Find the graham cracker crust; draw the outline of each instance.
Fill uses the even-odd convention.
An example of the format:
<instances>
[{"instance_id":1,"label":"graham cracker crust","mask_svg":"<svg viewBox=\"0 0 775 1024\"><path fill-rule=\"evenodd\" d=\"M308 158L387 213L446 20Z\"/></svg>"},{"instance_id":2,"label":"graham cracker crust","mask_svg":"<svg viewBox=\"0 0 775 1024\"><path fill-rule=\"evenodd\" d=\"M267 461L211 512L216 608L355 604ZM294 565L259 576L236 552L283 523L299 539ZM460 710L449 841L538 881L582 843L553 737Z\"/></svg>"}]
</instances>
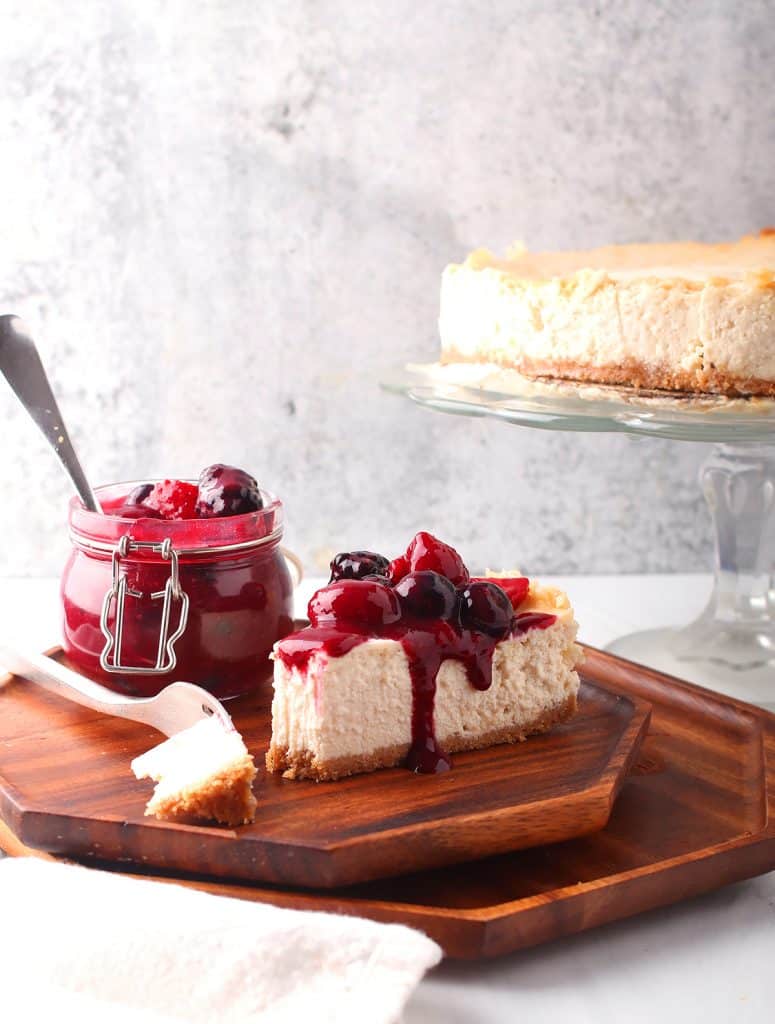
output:
<instances>
[{"instance_id":1,"label":"graham cracker crust","mask_svg":"<svg viewBox=\"0 0 775 1024\"><path fill-rule=\"evenodd\" d=\"M526 358L508 359L494 352L484 353L479 357L461 354L453 348L445 348L440 359L440 363L492 363L518 372L530 378L550 378L587 383L625 386L647 390L675 391L693 394L718 394L733 397L750 396L775 397L775 381L748 377L741 377L719 370L712 366L694 371L688 371L665 364L653 365L630 359L614 363L598 364L582 363L571 360L545 360Z\"/></svg>"},{"instance_id":2,"label":"graham cracker crust","mask_svg":"<svg viewBox=\"0 0 775 1024\"><path fill-rule=\"evenodd\" d=\"M410 745L405 744L384 748L362 755L338 758L327 761L318 761L314 752L309 750L289 751L286 746L281 747L272 744L266 754L266 767L269 772L282 772L283 777L291 779L311 779L319 782L330 781L352 775L398 765L405 761ZM545 732L572 717L577 709L577 696L574 692L561 704L546 710L533 721L519 727L510 725L482 734L471 735L457 734L444 740L442 745L450 753L484 748L504 743L522 742L530 736Z\"/></svg>"},{"instance_id":3,"label":"graham cracker crust","mask_svg":"<svg viewBox=\"0 0 775 1024\"><path fill-rule=\"evenodd\" d=\"M145 813L162 820L180 821L192 818L216 821L232 827L249 823L254 820L257 803L251 787L257 771L253 758L248 754L209 778L198 789L186 788L159 798L154 795L148 803Z\"/></svg>"}]
</instances>

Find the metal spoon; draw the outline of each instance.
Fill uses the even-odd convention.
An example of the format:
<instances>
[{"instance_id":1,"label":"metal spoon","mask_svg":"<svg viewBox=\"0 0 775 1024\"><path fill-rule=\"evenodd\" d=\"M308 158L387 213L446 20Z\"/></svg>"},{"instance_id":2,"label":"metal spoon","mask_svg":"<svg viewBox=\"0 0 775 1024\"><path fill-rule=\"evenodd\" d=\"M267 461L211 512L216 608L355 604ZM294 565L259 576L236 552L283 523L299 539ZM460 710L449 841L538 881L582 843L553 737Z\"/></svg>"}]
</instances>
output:
<instances>
[{"instance_id":1,"label":"metal spoon","mask_svg":"<svg viewBox=\"0 0 775 1024\"><path fill-rule=\"evenodd\" d=\"M91 511L102 512L101 508L84 473L69 437L35 343L23 321L14 315L1 315L0 320L0 368L14 392L53 448L70 477L85 507Z\"/></svg>"}]
</instances>

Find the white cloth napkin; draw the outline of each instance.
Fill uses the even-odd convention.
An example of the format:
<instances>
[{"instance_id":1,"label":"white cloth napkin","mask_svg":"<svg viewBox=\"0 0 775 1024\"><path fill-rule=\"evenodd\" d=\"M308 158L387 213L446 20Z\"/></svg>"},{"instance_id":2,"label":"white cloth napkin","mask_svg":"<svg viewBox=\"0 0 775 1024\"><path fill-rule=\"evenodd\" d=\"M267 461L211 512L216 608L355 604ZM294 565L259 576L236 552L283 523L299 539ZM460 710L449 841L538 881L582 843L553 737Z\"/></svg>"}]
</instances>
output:
<instances>
[{"instance_id":1,"label":"white cloth napkin","mask_svg":"<svg viewBox=\"0 0 775 1024\"><path fill-rule=\"evenodd\" d=\"M287 910L71 865L24 858L0 860L0 1020L71 1020L80 1024L170 1024L181 1021L232 1024L238 1022L350 1022L380 1024L395 1021L423 973L441 959L441 949L425 935L401 925L386 925L348 916Z\"/></svg>"}]
</instances>

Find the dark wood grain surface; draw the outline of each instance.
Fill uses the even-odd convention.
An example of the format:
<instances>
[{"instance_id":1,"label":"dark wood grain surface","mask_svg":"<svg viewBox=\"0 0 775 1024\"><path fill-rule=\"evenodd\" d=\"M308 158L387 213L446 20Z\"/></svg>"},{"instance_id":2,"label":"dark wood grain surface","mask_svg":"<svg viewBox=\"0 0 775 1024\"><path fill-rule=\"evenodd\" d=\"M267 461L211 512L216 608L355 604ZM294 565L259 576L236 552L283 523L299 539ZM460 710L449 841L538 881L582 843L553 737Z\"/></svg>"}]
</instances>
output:
<instances>
[{"instance_id":1,"label":"dark wood grain surface","mask_svg":"<svg viewBox=\"0 0 775 1024\"><path fill-rule=\"evenodd\" d=\"M775 716L588 648L587 679L624 695L652 703L652 724L636 762L621 791L607 827L586 837L469 863L331 891L292 890L263 885L231 884L201 877L155 876L215 893L300 909L334 911L416 926L438 941L450 957L477 958L499 955L669 904L775 868ZM0 828L0 845L14 855L41 854L25 848L14 834ZM132 872L131 866L102 863L100 867Z\"/></svg>"},{"instance_id":2,"label":"dark wood grain surface","mask_svg":"<svg viewBox=\"0 0 775 1024\"><path fill-rule=\"evenodd\" d=\"M602 828L608 819L614 798L648 726L648 703L619 695L590 680L582 688L579 713L569 722L524 743L456 754L452 771L434 776L415 775L399 767L328 783L285 779L262 770L271 730L269 680L257 695L229 705L235 721L261 769L256 784L258 808L255 824L237 829L159 822L143 815L152 784L136 782L129 768L131 759L162 739L156 731L128 721L103 716L62 700L20 679L13 679L0 692L0 814L26 845L62 855L128 861L162 870L208 874L219 878L298 886L333 887L454 863L539 844L555 842Z\"/></svg>"}]
</instances>

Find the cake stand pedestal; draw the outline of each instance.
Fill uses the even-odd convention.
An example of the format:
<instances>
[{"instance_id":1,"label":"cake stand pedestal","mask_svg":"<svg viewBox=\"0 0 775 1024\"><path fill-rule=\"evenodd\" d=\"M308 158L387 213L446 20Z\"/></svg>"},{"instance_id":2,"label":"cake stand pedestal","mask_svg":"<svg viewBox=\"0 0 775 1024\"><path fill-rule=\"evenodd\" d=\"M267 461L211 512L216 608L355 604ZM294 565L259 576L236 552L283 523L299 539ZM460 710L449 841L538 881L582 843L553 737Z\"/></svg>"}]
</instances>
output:
<instances>
[{"instance_id":1,"label":"cake stand pedestal","mask_svg":"<svg viewBox=\"0 0 775 1024\"><path fill-rule=\"evenodd\" d=\"M681 628L644 631L621 637L608 646L613 653L775 710L775 467L775 444L718 444L701 469L700 478L715 528L715 559L713 591L704 611L695 622Z\"/></svg>"},{"instance_id":2,"label":"cake stand pedestal","mask_svg":"<svg viewBox=\"0 0 775 1024\"><path fill-rule=\"evenodd\" d=\"M513 423L546 429L619 432L715 444L700 473L700 482L710 509L715 532L714 586L706 608L695 622L685 626L634 633L619 638L608 647L613 653L775 711L775 400L730 400L635 392L629 389L530 382L514 374L481 371L473 378L471 368L433 366L405 367L385 375L383 387L430 408L455 414L496 417Z\"/></svg>"}]
</instances>

